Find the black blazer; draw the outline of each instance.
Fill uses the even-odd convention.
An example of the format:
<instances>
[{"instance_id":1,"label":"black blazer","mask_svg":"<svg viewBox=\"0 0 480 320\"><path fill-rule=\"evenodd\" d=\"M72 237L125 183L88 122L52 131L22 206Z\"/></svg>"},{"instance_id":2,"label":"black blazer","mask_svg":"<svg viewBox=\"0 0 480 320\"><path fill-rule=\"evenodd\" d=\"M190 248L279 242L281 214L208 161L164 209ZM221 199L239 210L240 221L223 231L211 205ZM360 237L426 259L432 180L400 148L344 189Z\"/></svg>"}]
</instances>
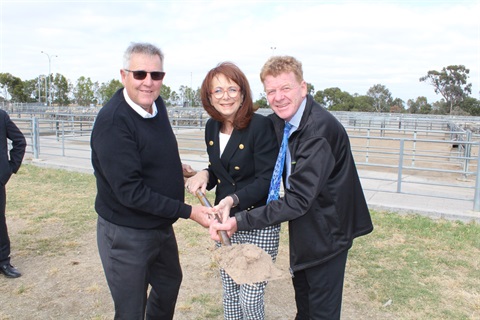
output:
<instances>
[{"instance_id":1,"label":"black blazer","mask_svg":"<svg viewBox=\"0 0 480 320\"><path fill-rule=\"evenodd\" d=\"M8 115L4 110L0 110L0 186L5 186L12 174L17 172L21 165L25 153L26 145L26 141L24 136ZM7 139L12 141L12 148L9 153Z\"/></svg>"},{"instance_id":2,"label":"black blazer","mask_svg":"<svg viewBox=\"0 0 480 320\"><path fill-rule=\"evenodd\" d=\"M259 114L254 114L248 127L242 130L234 130L220 159L219 136L221 123L213 119L208 120L205 131L205 140L209 157L209 182L206 189L210 190L216 187L216 193L215 204L230 194L235 193L239 199L239 205L231 210L231 215L240 210L249 210L255 207L262 206L266 203L270 182L278 152L278 144L276 140L272 120Z\"/></svg>"},{"instance_id":3,"label":"black blazer","mask_svg":"<svg viewBox=\"0 0 480 320\"><path fill-rule=\"evenodd\" d=\"M289 220L290 266L293 272L321 264L331 259L352 246L353 239L373 231L373 225L351 150L348 134L342 124L329 112L315 101L311 95L307 95L306 106L298 129L290 135L288 144L291 155L289 186L283 198L271 202L267 206L246 212L240 212L236 214L238 230L260 229ZM281 139L285 122L275 114L271 117L277 132L277 138Z\"/></svg>"}]
</instances>

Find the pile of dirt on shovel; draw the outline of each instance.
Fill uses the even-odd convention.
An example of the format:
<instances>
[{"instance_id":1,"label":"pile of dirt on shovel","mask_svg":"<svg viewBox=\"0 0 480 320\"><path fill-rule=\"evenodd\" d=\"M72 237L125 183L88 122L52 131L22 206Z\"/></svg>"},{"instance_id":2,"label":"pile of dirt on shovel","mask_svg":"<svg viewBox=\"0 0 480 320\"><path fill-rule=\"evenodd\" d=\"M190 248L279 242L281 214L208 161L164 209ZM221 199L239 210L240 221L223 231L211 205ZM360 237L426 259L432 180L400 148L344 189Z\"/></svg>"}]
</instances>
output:
<instances>
[{"instance_id":1,"label":"pile of dirt on shovel","mask_svg":"<svg viewBox=\"0 0 480 320\"><path fill-rule=\"evenodd\" d=\"M286 278L289 276L288 272L281 270L275 266L270 255L256 245L250 244L233 244L230 246L222 246L215 251L214 258L230 277L238 284L251 284L259 282Z\"/></svg>"}]
</instances>

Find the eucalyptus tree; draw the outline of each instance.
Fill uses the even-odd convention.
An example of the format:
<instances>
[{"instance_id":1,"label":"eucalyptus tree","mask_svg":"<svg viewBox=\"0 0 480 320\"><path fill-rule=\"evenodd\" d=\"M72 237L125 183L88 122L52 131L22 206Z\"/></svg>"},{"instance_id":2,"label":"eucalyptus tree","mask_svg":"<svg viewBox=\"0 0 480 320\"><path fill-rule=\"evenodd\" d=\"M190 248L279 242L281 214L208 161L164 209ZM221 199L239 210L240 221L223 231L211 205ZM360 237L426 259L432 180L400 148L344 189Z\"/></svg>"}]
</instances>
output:
<instances>
[{"instance_id":1,"label":"eucalyptus tree","mask_svg":"<svg viewBox=\"0 0 480 320\"><path fill-rule=\"evenodd\" d=\"M201 95L201 90L199 86L195 91L193 101L193 106L196 107L200 107L202 106Z\"/></svg>"},{"instance_id":2,"label":"eucalyptus tree","mask_svg":"<svg viewBox=\"0 0 480 320\"><path fill-rule=\"evenodd\" d=\"M168 86L164 84L163 84L160 91L160 95L163 99L164 100L166 105L170 105L170 99L172 92L171 88Z\"/></svg>"},{"instance_id":3,"label":"eucalyptus tree","mask_svg":"<svg viewBox=\"0 0 480 320\"><path fill-rule=\"evenodd\" d=\"M108 82L104 83L101 83L97 92L97 99L98 103L102 105L109 101L116 91L123 87L123 86L122 82L117 79L113 79Z\"/></svg>"},{"instance_id":4,"label":"eucalyptus tree","mask_svg":"<svg viewBox=\"0 0 480 320\"><path fill-rule=\"evenodd\" d=\"M315 93L315 89L313 84L309 83L307 83L307 93L311 95L314 95Z\"/></svg>"},{"instance_id":5,"label":"eucalyptus tree","mask_svg":"<svg viewBox=\"0 0 480 320\"><path fill-rule=\"evenodd\" d=\"M177 106L181 104L180 101L181 100L179 95L178 95L176 91L172 91L170 95L169 103L173 106Z\"/></svg>"},{"instance_id":6,"label":"eucalyptus tree","mask_svg":"<svg viewBox=\"0 0 480 320\"><path fill-rule=\"evenodd\" d=\"M467 112L472 116L479 116L480 114L480 100L476 99L472 97L465 97L463 101L461 102L460 106L463 110Z\"/></svg>"},{"instance_id":7,"label":"eucalyptus tree","mask_svg":"<svg viewBox=\"0 0 480 320\"><path fill-rule=\"evenodd\" d=\"M416 100L410 99L406 102L408 107L407 111L412 114L427 114L431 113L432 109L432 107L428 102L426 97L422 96L421 97L417 97Z\"/></svg>"},{"instance_id":8,"label":"eucalyptus tree","mask_svg":"<svg viewBox=\"0 0 480 320\"><path fill-rule=\"evenodd\" d=\"M435 114L444 115L449 113L449 107L445 100L446 99L442 99L433 103L432 104L432 112L430 113Z\"/></svg>"},{"instance_id":9,"label":"eucalyptus tree","mask_svg":"<svg viewBox=\"0 0 480 320\"><path fill-rule=\"evenodd\" d=\"M28 98L24 91L23 81L19 78L14 76L9 73L0 73L0 86L1 94L5 100L9 100L12 102L27 102Z\"/></svg>"},{"instance_id":10,"label":"eucalyptus tree","mask_svg":"<svg viewBox=\"0 0 480 320\"><path fill-rule=\"evenodd\" d=\"M467 84L468 77L470 70L462 65L451 65L446 67L445 67L440 71L432 70L428 71L427 75L420 78L419 81L424 82L429 82L434 88L435 94L441 94L449 106L450 114L454 107L459 105L471 92L472 84Z\"/></svg>"},{"instance_id":11,"label":"eucalyptus tree","mask_svg":"<svg viewBox=\"0 0 480 320\"><path fill-rule=\"evenodd\" d=\"M23 89L24 95L26 99L27 100L23 102L32 103L37 102L39 94L38 89L38 79L30 79L32 80L27 80L23 81Z\"/></svg>"},{"instance_id":12,"label":"eucalyptus tree","mask_svg":"<svg viewBox=\"0 0 480 320\"><path fill-rule=\"evenodd\" d=\"M374 106L373 108L374 101L372 97L365 95L359 95L355 94L353 97L354 105L353 109L350 111L369 112L373 112L374 110Z\"/></svg>"},{"instance_id":13,"label":"eucalyptus tree","mask_svg":"<svg viewBox=\"0 0 480 320\"><path fill-rule=\"evenodd\" d=\"M254 106L258 109L261 108L269 108L269 105L267 100L266 95L265 93L261 93L259 96L259 99L254 102Z\"/></svg>"},{"instance_id":14,"label":"eucalyptus tree","mask_svg":"<svg viewBox=\"0 0 480 320\"><path fill-rule=\"evenodd\" d=\"M405 104L403 100L399 98L396 98L392 100L390 108L390 112L395 113L401 113L405 112Z\"/></svg>"},{"instance_id":15,"label":"eucalyptus tree","mask_svg":"<svg viewBox=\"0 0 480 320\"><path fill-rule=\"evenodd\" d=\"M96 86L89 77L87 78L81 76L77 81L76 85L73 90L73 94L76 102L79 106L89 106L96 103L97 101L95 97L95 90L98 86L98 82Z\"/></svg>"},{"instance_id":16,"label":"eucalyptus tree","mask_svg":"<svg viewBox=\"0 0 480 320\"><path fill-rule=\"evenodd\" d=\"M354 108L354 100L352 96L347 92L345 92L340 89L336 87L331 87L333 88L328 88L322 91L317 91L314 96L314 100L324 107L330 110L335 111L348 111Z\"/></svg>"},{"instance_id":17,"label":"eucalyptus tree","mask_svg":"<svg viewBox=\"0 0 480 320\"><path fill-rule=\"evenodd\" d=\"M61 74L57 73L53 78L51 82L51 91L52 99L53 103L62 106L68 106L70 103L69 95L71 91L71 86L65 76Z\"/></svg>"},{"instance_id":18,"label":"eucalyptus tree","mask_svg":"<svg viewBox=\"0 0 480 320\"><path fill-rule=\"evenodd\" d=\"M367 95L373 99L373 105L375 112L390 112L390 108L392 104L393 100L390 92L385 85L377 84L368 89L366 96Z\"/></svg>"},{"instance_id":19,"label":"eucalyptus tree","mask_svg":"<svg viewBox=\"0 0 480 320\"><path fill-rule=\"evenodd\" d=\"M181 85L179 89L179 95L183 106L193 106L195 101L195 93L191 88L187 86Z\"/></svg>"}]
</instances>

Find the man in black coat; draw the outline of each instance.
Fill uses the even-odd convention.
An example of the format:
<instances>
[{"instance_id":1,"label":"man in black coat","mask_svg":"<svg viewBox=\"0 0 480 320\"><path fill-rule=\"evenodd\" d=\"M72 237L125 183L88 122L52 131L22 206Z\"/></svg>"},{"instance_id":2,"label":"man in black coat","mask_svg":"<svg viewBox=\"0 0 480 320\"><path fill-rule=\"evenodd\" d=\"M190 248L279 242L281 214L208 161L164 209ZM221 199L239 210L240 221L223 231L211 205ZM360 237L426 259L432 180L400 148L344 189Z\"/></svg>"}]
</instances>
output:
<instances>
[{"instance_id":1,"label":"man in black coat","mask_svg":"<svg viewBox=\"0 0 480 320\"><path fill-rule=\"evenodd\" d=\"M373 226L353 157L348 136L343 126L335 117L313 100L312 96L307 94L307 85L303 77L302 64L292 56L271 57L265 64L260 75L269 104L275 114L271 116L277 135L277 141L281 142L285 127L292 127L285 133L288 143L286 155L284 179L285 194L283 198L271 202L266 206L236 213L235 216L227 219L230 209L227 205L215 207L221 212L225 220L223 224L213 222L210 231L213 239L217 239L217 230L226 230L230 233L240 230L257 229L287 221L289 225L290 265L297 309L296 320L340 319L344 276L348 252L355 238L369 233L373 230Z\"/></svg>"},{"instance_id":2,"label":"man in black coat","mask_svg":"<svg viewBox=\"0 0 480 320\"><path fill-rule=\"evenodd\" d=\"M8 114L4 110L0 110L0 160L0 272L9 278L18 278L22 274L10 264L10 239L9 239L5 213L6 207L6 185L12 174L18 171L22 163L26 147L26 141L23 134L10 118ZM8 140L12 141L12 147L9 152Z\"/></svg>"}]
</instances>

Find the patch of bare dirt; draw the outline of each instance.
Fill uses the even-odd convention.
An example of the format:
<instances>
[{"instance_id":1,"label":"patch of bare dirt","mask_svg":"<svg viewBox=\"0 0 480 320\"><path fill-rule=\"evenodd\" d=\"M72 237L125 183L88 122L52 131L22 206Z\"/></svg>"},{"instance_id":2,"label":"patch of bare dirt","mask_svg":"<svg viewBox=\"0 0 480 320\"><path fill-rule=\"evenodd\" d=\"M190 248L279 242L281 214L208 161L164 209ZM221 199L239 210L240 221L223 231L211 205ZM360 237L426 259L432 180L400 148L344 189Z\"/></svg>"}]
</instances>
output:
<instances>
[{"instance_id":1,"label":"patch of bare dirt","mask_svg":"<svg viewBox=\"0 0 480 320\"><path fill-rule=\"evenodd\" d=\"M98 254L96 243L96 227L93 222L87 231L71 249L62 254L39 254L26 250L18 252L15 245L16 235L21 232L26 223L20 218L8 219L12 245L12 261L24 275L20 278L8 279L0 275L0 320L35 319L113 319L113 305ZM181 260L184 276L176 308L175 320L196 319L223 319L222 306L222 289L218 266L214 261L215 245L206 231L201 229L194 244L181 233L177 232ZM289 276L269 282L266 291L266 311L267 319L278 320L293 319L295 315L295 306L293 289ZM377 311L367 310L361 305L368 299L348 283L348 266L347 271L342 319L385 319L385 315L379 315ZM288 270L288 245L280 244L276 267L282 270ZM194 222L181 220L176 223L180 226ZM207 309L216 308L218 312L212 315ZM197 303L206 297L210 298L207 302ZM32 237L41 237L41 233L32 235Z\"/></svg>"}]
</instances>

